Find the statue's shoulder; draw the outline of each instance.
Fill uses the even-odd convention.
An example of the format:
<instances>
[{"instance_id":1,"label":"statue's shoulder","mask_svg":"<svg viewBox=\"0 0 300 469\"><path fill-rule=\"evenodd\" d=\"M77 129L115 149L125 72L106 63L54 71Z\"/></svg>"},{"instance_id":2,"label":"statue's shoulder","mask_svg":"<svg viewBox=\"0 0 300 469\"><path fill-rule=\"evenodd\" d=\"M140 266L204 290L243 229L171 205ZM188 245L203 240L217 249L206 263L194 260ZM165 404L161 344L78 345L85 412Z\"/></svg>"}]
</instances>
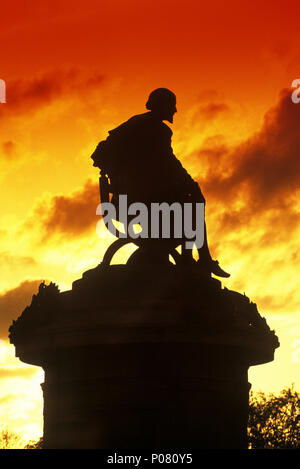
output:
<instances>
[{"instance_id":1,"label":"statue's shoulder","mask_svg":"<svg viewBox=\"0 0 300 469\"><path fill-rule=\"evenodd\" d=\"M133 133L146 132L160 133L167 138L171 138L172 134L172 130L163 122L159 122L153 118L152 112L145 112L145 113L132 116L132 117L114 129L109 131L109 135L113 136L124 135Z\"/></svg>"},{"instance_id":2,"label":"statue's shoulder","mask_svg":"<svg viewBox=\"0 0 300 469\"><path fill-rule=\"evenodd\" d=\"M130 120L135 128L139 128L142 134L144 129L144 133L157 141L164 142L170 144L173 133L169 126L163 122L158 120L154 118L151 112L147 112L136 116L133 116Z\"/></svg>"},{"instance_id":3,"label":"statue's shoulder","mask_svg":"<svg viewBox=\"0 0 300 469\"><path fill-rule=\"evenodd\" d=\"M133 131L144 125L148 125L146 124L151 122L150 121L148 114L151 114L149 113L145 113L143 114L135 115L130 118L126 121L121 124L108 132L110 135L114 135L121 134L128 132Z\"/></svg>"}]
</instances>

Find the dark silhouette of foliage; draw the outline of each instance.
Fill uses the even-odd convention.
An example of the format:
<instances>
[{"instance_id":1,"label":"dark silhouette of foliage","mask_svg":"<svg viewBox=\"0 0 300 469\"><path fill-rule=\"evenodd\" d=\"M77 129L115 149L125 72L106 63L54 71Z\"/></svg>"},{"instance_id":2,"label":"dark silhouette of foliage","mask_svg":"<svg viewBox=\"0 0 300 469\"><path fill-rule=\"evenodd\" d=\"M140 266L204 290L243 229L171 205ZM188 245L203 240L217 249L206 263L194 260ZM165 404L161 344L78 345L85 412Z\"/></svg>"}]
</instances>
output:
<instances>
[{"instance_id":1,"label":"dark silhouette of foliage","mask_svg":"<svg viewBox=\"0 0 300 469\"><path fill-rule=\"evenodd\" d=\"M20 449L24 448L24 443L21 436L20 435L5 428L2 428L0 432L0 449Z\"/></svg>"},{"instance_id":2,"label":"dark silhouette of foliage","mask_svg":"<svg viewBox=\"0 0 300 469\"><path fill-rule=\"evenodd\" d=\"M43 449L43 440L42 436L38 441L31 440L26 442L21 435L8 429L4 427L0 431L0 449Z\"/></svg>"},{"instance_id":3,"label":"dark silhouette of foliage","mask_svg":"<svg viewBox=\"0 0 300 469\"><path fill-rule=\"evenodd\" d=\"M43 438L42 436L39 440L35 441L29 441L24 448L25 449L43 449Z\"/></svg>"},{"instance_id":4,"label":"dark silhouette of foliage","mask_svg":"<svg viewBox=\"0 0 300 469\"><path fill-rule=\"evenodd\" d=\"M272 393L268 395L262 392L250 392L248 430L249 449L300 449L300 393L296 392L293 387L284 389L277 395ZM36 441L29 441L25 444L20 435L3 428L0 432L0 449L43 449L43 437Z\"/></svg>"},{"instance_id":5,"label":"dark silhouette of foliage","mask_svg":"<svg viewBox=\"0 0 300 469\"><path fill-rule=\"evenodd\" d=\"M284 389L277 395L272 394L267 395L262 392L256 393L250 392L249 412L248 429L249 449L300 449L300 394L294 390L293 386L290 388Z\"/></svg>"}]
</instances>

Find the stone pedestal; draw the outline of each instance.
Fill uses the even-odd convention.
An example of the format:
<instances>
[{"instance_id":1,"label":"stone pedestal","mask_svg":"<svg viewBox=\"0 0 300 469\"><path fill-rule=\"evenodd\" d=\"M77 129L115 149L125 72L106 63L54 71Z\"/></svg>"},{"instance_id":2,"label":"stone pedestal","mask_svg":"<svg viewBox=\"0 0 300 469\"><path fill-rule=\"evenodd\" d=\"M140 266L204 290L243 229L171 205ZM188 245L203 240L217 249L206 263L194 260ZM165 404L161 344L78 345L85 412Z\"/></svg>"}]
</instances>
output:
<instances>
[{"instance_id":1,"label":"stone pedestal","mask_svg":"<svg viewBox=\"0 0 300 469\"><path fill-rule=\"evenodd\" d=\"M73 283L72 290L60 293L54 285L46 286L42 284L38 294L10 329L10 338L16 349L16 354L22 361L43 367L45 371L44 396L44 444L46 448L175 448L247 448L248 395L250 386L247 378L249 366L273 361L278 339L247 297L221 287L219 280L200 276L197 270L186 270L173 265L159 269L144 269L133 266L111 266L105 269L101 265L85 273L81 279Z\"/></svg>"}]
</instances>

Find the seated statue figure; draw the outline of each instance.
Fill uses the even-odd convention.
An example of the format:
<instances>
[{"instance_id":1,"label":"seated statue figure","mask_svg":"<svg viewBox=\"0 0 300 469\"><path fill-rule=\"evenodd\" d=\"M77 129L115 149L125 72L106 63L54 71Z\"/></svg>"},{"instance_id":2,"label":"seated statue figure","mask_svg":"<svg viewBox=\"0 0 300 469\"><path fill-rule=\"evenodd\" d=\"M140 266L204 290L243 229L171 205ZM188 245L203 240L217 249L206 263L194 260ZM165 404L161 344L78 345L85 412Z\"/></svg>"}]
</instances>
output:
<instances>
[{"instance_id":1,"label":"seated statue figure","mask_svg":"<svg viewBox=\"0 0 300 469\"><path fill-rule=\"evenodd\" d=\"M206 203L199 186L182 166L174 154L171 145L172 131L163 121L173 122L173 117L176 112L176 94L165 88L158 88L150 93L146 106L147 112L134 116L116 128L109 131L109 137L104 141L100 142L92 155L94 166L99 167L103 173L108 175L112 185L113 198L111 202L117 204L116 197L120 194L126 194L128 198L128 203L141 202L148 205L154 202L164 202L171 203L175 202L184 203L188 201ZM212 273L220 277L230 277L220 266L218 261L212 259L207 242L206 227L204 223L204 244L198 249L199 257L197 264L203 272ZM186 261L193 259L191 249L185 256Z\"/></svg>"}]
</instances>

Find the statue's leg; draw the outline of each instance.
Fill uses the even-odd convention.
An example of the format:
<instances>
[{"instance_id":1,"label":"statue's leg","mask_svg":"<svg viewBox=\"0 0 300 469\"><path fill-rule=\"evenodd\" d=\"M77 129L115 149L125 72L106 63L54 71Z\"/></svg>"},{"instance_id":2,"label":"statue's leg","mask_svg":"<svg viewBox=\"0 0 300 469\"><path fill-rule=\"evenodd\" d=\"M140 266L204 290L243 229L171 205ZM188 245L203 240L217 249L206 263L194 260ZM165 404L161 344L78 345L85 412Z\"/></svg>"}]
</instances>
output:
<instances>
[{"instance_id":1,"label":"statue's leg","mask_svg":"<svg viewBox=\"0 0 300 469\"><path fill-rule=\"evenodd\" d=\"M209 274L213 273L215 275L221 277L229 277L230 275L220 267L218 261L212 259L208 246L207 237L207 233L206 224L204 220L204 241L203 245L199 250L198 248L199 258L199 265L201 269Z\"/></svg>"},{"instance_id":2,"label":"statue's leg","mask_svg":"<svg viewBox=\"0 0 300 469\"><path fill-rule=\"evenodd\" d=\"M212 258L208 247L207 238L207 233L206 222L204 222L204 242L202 247L198 249L199 257L199 259L206 260L211 260Z\"/></svg>"}]
</instances>

